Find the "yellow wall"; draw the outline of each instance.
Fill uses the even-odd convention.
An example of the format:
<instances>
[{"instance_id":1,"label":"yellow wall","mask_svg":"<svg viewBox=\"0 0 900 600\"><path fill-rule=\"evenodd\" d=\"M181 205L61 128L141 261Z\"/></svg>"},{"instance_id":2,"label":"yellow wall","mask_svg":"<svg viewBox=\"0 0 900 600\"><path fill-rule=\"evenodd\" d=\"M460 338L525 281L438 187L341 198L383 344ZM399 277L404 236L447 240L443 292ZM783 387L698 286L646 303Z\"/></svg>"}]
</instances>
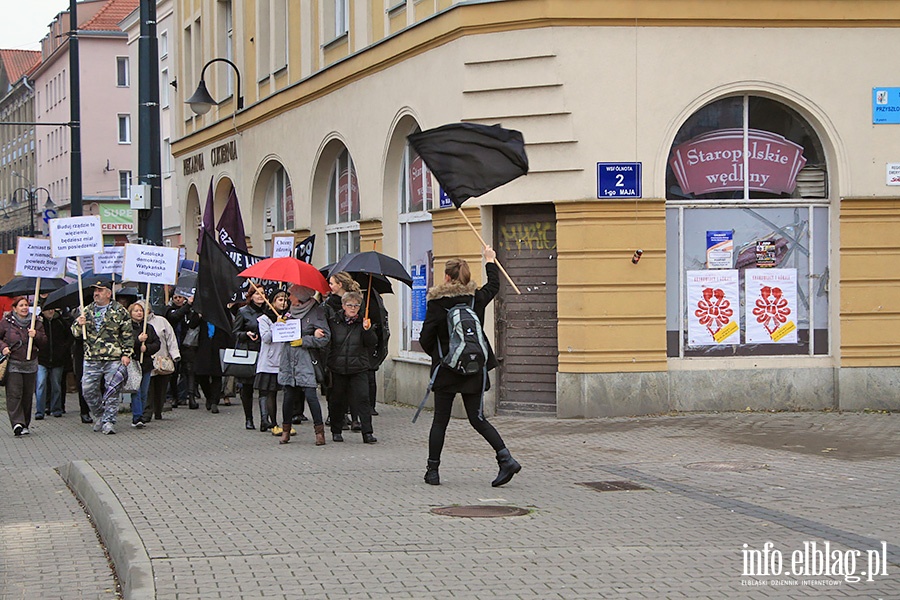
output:
<instances>
[{"instance_id":1,"label":"yellow wall","mask_svg":"<svg viewBox=\"0 0 900 600\"><path fill-rule=\"evenodd\" d=\"M900 248L900 198L884 199L854 198L842 200L840 212L840 281L841 367L900 366Z\"/></svg>"},{"instance_id":2,"label":"yellow wall","mask_svg":"<svg viewBox=\"0 0 900 600\"><path fill-rule=\"evenodd\" d=\"M481 246L471 229L456 209L434 210L432 214L434 266L434 278L436 283L443 280L444 264L449 258L459 257L465 259L470 265L472 279L479 286L483 280L481 269ZM465 212L475 229L481 232L481 223L480 210L476 208L464 207Z\"/></svg>"},{"instance_id":3,"label":"yellow wall","mask_svg":"<svg viewBox=\"0 0 900 600\"><path fill-rule=\"evenodd\" d=\"M558 264L559 371L571 373L638 371L661 371L666 369L665 213L663 200L643 200L635 202L597 201L556 204ZM637 247L645 251L637 265L631 263L632 254Z\"/></svg>"}]
</instances>

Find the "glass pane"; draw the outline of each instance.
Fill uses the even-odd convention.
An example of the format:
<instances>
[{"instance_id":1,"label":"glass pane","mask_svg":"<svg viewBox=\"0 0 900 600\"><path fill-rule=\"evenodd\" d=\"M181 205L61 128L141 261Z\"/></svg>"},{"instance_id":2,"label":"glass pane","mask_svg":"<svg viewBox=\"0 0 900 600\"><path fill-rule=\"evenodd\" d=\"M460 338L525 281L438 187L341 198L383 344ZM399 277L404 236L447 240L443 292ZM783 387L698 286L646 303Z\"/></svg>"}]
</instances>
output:
<instances>
[{"instance_id":1,"label":"glass pane","mask_svg":"<svg viewBox=\"0 0 900 600\"><path fill-rule=\"evenodd\" d=\"M349 252L360 252L360 233L357 229L357 231L352 231L349 233L350 237L350 248Z\"/></svg>"},{"instance_id":2,"label":"glass pane","mask_svg":"<svg viewBox=\"0 0 900 600\"><path fill-rule=\"evenodd\" d=\"M679 317L680 289L681 281L678 258L681 253L679 233L679 208L666 208L666 303L667 357L678 357L680 352L678 333L680 328Z\"/></svg>"},{"instance_id":3,"label":"glass pane","mask_svg":"<svg viewBox=\"0 0 900 600\"><path fill-rule=\"evenodd\" d=\"M684 271L707 271L708 232L731 232L733 237L733 251L729 267L738 270L739 303L733 304L734 318L740 325L738 344L702 345L688 346L688 326L683 332L686 356L776 355L785 354L808 354L810 334L809 263L810 259L809 218L810 208L733 208L685 209L684 214ZM747 343L747 324L745 289L747 271L753 269L766 270L763 266L768 264L775 269L786 269L788 273L796 272L796 299L789 318L796 325L797 341L790 343ZM685 305L684 322L700 317L697 299L689 297ZM750 301L763 310L767 310L768 297L760 299L755 296ZM790 297L790 283L785 283L784 298ZM827 315L827 297L824 309Z\"/></svg>"},{"instance_id":4,"label":"glass pane","mask_svg":"<svg viewBox=\"0 0 900 600\"><path fill-rule=\"evenodd\" d=\"M403 285L403 293L409 295L410 301L410 309L404 316L405 321L409 318L409 349L415 351L423 351L418 342L418 338L425 317L426 299L427 290L434 285L432 268L433 260L432 223L427 221L408 224L408 264L404 265L413 278L413 286L411 290Z\"/></svg>"},{"instance_id":5,"label":"glass pane","mask_svg":"<svg viewBox=\"0 0 900 600\"><path fill-rule=\"evenodd\" d=\"M829 209L825 207L815 207L813 211L813 258L812 291L814 320L813 324L814 338L814 355L827 355L829 351L829 297L830 275L828 257L829 223Z\"/></svg>"},{"instance_id":6,"label":"glass pane","mask_svg":"<svg viewBox=\"0 0 900 600\"><path fill-rule=\"evenodd\" d=\"M675 137L666 172L666 197L670 200L701 198L743 198L743 190L737 191L727 189L727 185L722 185L720 179L728 180L728 170L710 168L716 155L704 150L708 145L713 153L718 150L720 154L716 159L728 161L734 158L731 153L723 160L720 146L727 143L734 144L736 136L738 147L742 147L740 140L743 126L743 97L723 98L705 106L687 120Z\"/></svg>"},{"instance_id":7,"label":"glass pane","mask_svg":"<svg viewBox=\"0 0 900 600\"><path fill-rule=\"evenodd\" d=\"M349 237L348 232L342 232L338 234L338 254L335 260L339 260L344 256L350 251L348 247Z\"/></svg>"},{"instance_id":8,"label":"glass pane","mask_svg":"<svg viewBox=\"0 0 900 600\"><path fill-rule=\"evenodd\" d=\"M338 222L337 215L337 182L338 164L335 162L335 168L332 172L328 187L327 212L326 224L334 224Z\"/></svg>"},{"instance_id":9,"label":"glass pane","mask_svg":"<svg viewBox=\"0 0 900 600\"><path fill-rule=\"evenodd\" d=\"M431 188L431 177L429 172L422 159L417 155L412 154L409 172L409 212L418 212L426 210L431 204L432 189Z\"/></svg>"}]
</instances>

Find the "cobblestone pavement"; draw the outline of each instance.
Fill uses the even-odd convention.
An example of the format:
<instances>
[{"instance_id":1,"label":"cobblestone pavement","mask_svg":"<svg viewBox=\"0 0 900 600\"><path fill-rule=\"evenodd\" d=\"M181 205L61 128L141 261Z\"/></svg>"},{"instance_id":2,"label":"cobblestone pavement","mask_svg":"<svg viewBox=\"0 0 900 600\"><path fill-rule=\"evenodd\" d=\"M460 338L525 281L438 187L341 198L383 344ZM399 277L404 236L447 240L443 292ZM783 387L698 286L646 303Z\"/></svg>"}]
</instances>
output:
<instances>
[{"instance_id":1,"label":"cobblestone pavement","mask_svg":"<svg viewBox=\"0 0 900 600\"><path fill-rule=\"evenodd\" d=\"M900 598L900 446L900 419L897 415L834 413L734 413L575 421L503 417L492 419L524 469L505 488L490 488L497 466L488 445L462 419L451 422L441 468L441 487L422 483L430 415L411 425L412 408L381 405L375 423L378 444L362 445L359 433L345 432L346 443L315 447L311 425L300 425L291 445L279 446L274 436L244 430L241 407L233 405L217 415L179 408L142 430L132 430L122 418L117 436L94 434L73 415L36 422L28 439L0 435L3 560L0 564L0 598L112 598L111 576L87 518L52 468L71 460L86 460L115 493L136 528L150 557L158 598L687 598ZM455 505L510 505L530 509L527 516L500 518L452 518L431 513L431 508ZM786 574L776 577L742 575L751 550L761 556L770 541L764 563L776 566L779 555ZM805 542L829 543L831 575L819 575L803 556ZM649 490L598 492L583 483L628 480ZM789 573L809 565L809 575Z\"/></svg>"}]
</instances>

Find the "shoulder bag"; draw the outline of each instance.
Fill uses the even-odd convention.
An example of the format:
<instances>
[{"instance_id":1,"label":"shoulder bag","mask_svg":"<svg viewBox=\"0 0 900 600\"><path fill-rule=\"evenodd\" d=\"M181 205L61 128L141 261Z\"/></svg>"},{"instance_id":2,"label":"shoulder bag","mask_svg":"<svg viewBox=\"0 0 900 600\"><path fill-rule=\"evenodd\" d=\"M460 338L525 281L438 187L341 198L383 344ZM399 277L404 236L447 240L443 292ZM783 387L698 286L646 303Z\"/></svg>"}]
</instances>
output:
<instances>
[{"instance_id":1,"label":"shoulder bag","mask_svg":"<svg viewBox=\"0 0 900 600\"><path fill-rule=\"evenodd\" d=\"M240 379L247 379L255 377L256 373L256 364L259 352L241 348L228 348L226 349L220 349L220 359L223 376L233 376Z\"/></svg>"},{"instance_id":2,"label":"shoulder bag","mask_svg":"<svg viewBox=\"0 0 900 600\"><path fill-rule=\"evenodd\" d=\"M153 357L153 366L154 374L159 375L168 375L174 373L175 369L175 361L169 356L158 355Z\"/></svg>"},{"instance_id":3,"label":"shoulder bag","mask_svg":"<svg viewBox=\"0 0 900 600\"><path fill-rule=\"evenodd\" d=\"M134 393L139 392L143 376L142 369L140 362L133 357L126 368L126 378L122 386L121 391L125 393Z\"/></svg>"}]
</instances>

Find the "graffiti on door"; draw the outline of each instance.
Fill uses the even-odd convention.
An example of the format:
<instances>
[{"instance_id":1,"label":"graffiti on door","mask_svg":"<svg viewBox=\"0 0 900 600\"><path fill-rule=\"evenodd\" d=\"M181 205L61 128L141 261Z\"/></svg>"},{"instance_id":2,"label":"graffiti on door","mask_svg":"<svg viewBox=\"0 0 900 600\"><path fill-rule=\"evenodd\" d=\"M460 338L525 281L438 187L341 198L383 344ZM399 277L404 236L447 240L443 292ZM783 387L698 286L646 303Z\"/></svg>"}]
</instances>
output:
<instances>
[{"instance_id":1,"label":"graffiti on door","mask_svg":"<svg viewBox=\"0 0 900 600\"><path fill-rule=\"evenodd\" d=\"M555 224L551 222L539 222L535 223L505 225L500 227L500 247L507 251L540 250L552 250L556 248Z\"/></svg>"}]
</instances>

